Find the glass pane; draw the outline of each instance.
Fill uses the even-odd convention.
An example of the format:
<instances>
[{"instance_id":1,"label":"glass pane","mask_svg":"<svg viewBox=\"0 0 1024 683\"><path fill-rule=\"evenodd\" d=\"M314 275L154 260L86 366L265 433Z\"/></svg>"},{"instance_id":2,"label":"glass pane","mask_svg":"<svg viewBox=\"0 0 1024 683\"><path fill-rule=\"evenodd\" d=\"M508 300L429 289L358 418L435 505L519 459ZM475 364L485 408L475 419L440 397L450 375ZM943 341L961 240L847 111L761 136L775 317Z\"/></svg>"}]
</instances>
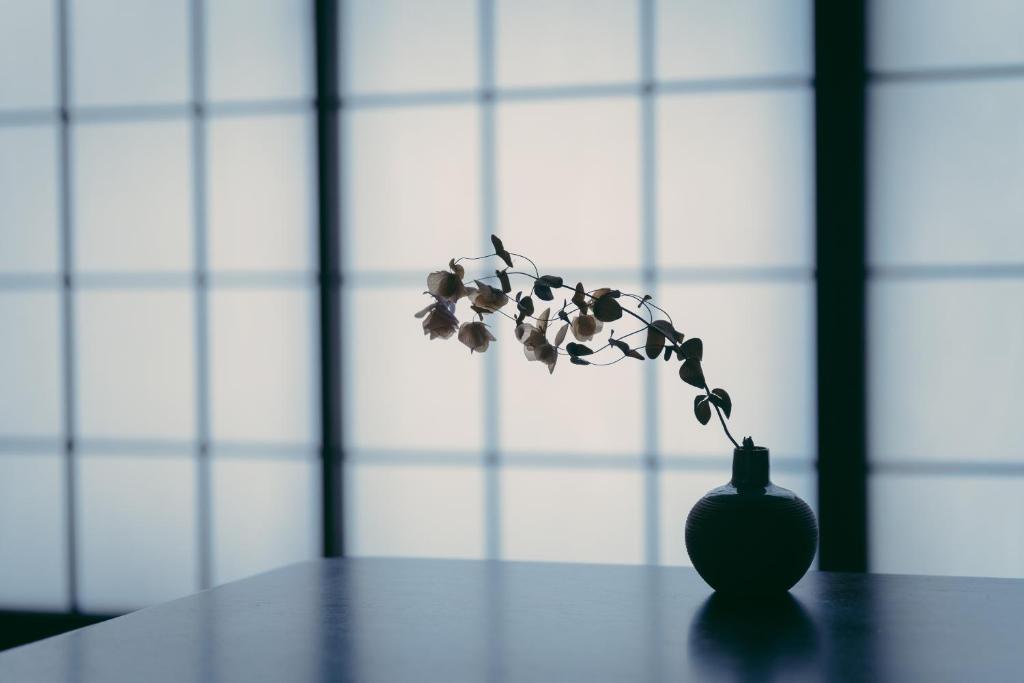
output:
<instances>
[{"instance_id":1,"label":"glass pane","mask_svg":"<svg viewBox=\"0 0 1024 683\"><path fill-rule=\"evenodd\" d=\"M1024 61L1024 5L1017 0L901 0L897 2L874 0L869 3L869 62L875 70L929 68L1018 63Z\"/></svg>"},{"instance_id":2,"label":"glass pane","mask_svg":"<svg viewBox=\"0 0 1024 683\"><path fill-rule=\"evenodd\" d=\"M0 457L0 601L6 609L65 610L67 606L66 552L63 460L59 455L41 453L26 455L4 453Z\"/></svg>"},{"instance_id":3,"label":"glass pane","mask_svg":"<svg viewBox=\"0 0 1024 683\"><path fill-rule=\"evenodd\" d=\"M620 268L638 266L640 247L638 103L630 98L503 104L497 108L497 130L498 232L510 248L552 268L571 262L575 267Z\"/></svg>"},{"instance_id":4,"label":"glass pane","mask_svg":"<svg viewBox=\"0 0 1024 683\"><path fill-rule=\"evenodd\" d=\"M506 451L531 453L540 452L585 455L615 454L640 454L644 446L644 411L643 368L641 362L629 359L607 367L584 367L572 365L565 356L559 358L552 374L543 363L527 361L523 346L514 337L514 321L498 318L492 322L497 340L490 351L500 355L499 411L501 448ZM612 329L618 328L618 337L635 328L622 319L614 324L607 324L589 345L596 349L603 345ZM586 283L586 287L613 286L637 294L640 286L634 282L624 281ZM608 350L595 357L600 362L608 362L622 355L617 350ZM550 326L547 337L551 342L564 323L556 319ZM642 334L628 339L634 346L642 344ZM563 300L561 295L552 303L555 313ZM566 336L566 343L575 339L571 330ZM538 306L538 314L545 306Z\"/></svg>"},{"instance_id":5,"label":"glass pane","mask_svg":"<svg viewBox=\"0 0 1024 683\"><path fill-rule=\"evenodd\" d=\"M56 132L52 127L20 127L0 128L0 245L0 272L55 272L59 269L57 172Z\"/></svg>"},{"instance_id":6,"label":"glass pane","mask_svg":"<svg viewBox=\"0 0 1024 683\"><path fill-rule=\"evenodd\" d=\"M76 268L81 271L119 271L186 270L193 266L192 194L189 127L184 121L91 124L75 126L72 162L75 216L74 229L74 256Z\"/></svg>"},{"instance_id":7,"label":"glass pane","mask_svg":"<svg viewBox=\"0 0 1024 683\"><path fill-rule=\"evenodd\" d=\"M412 315L430 302L419 286L399 289L350 289L342 309L346 328L344 379L347 437L350 448L428 451L475 450L482 449L484 357L470 356L469 350L455 338L430 340L422 334L421 322ZM469 310L463 301L458 312L465 319Z\"/></svg>"},{"instance_id":8,"label":"glass pane","mask_svg":"<svg viewBox=\"0 0 1024 683\"><path fill-rule=\"evenodd\" d=\"M102 613L120 612L170 600L198 590L195 527L195 462L190 456L84 455L79 458L78 500L80 601L84 610Z\"/></svg>"},{"instance_id":9,"label":"glass pane","mask_svg":"<svg viewBox=\"0 0 1024 683\"><path fill-rule=\"evenodd\" d=\"M318 441L318 383L315 379L318 355L315 315L317 300L309 289L279 290L264 289L256 290L215 290L210 294L211 364L211 427L214 440L237 441L263 441L310 444Z\"/></svg>"},{"instance_id":10,"label":"glass pane","mask_svg":"<svg viewBox=\"0 0 1024 683\"><path fill-rule=\"evenodd\" d=\"M1024 414L1024 394L1019 390L1024 379L1024 316L1020 315L1024 292L1024 280L987 279L913 282L876 282L870 286L869 331L870 449L873 457L883 459L995 461L1024 461L1017 428L1018 417Z\"/></svg>"},{"instance_id":11,"label":"glass pane","mask_svg":"<svg viewBox=\"0 0 1024 683\"><path fill-rule=\"evenodd\" d=\"M619 0L500 0L496 5L496 56L497 82L501 86L573 85L638 80L638 60L637 35L639 3Z\"/></svg>"},{"instance_id":12,"label":"glass pane","mask_svg":"<svg viewBox=\"0 0 1024 683\"><path fill-rule=\"evenodd\" d=\"M133 291L79 291L75 300L76 415L81 434L88 437L191 438L195 435L195 408L196 394L194 356L195 336L192 292L160 289Z\"/></svg>"},{"instance_id":13,"label":"glass pane","mask_svg":"<svg viewBox=\"0 0 1024 683\"><path fill-rule=\"evenodd\" d=\"M215 270L313 270L315 261L316 197L315 159L313 153L314 130L312 117L305 115L227 119L212 118L208 126L209 144L208 243L210 267Z\"/></svg>"},{"instance_id":14,"label":"glass pane","mask_svg":"<svg viewBox=\"0 0 1024 683\"><path fill-rule=\"evenodd\" d=\"M127 4L118 0L69 0L72 95L75 105L130 105L181 102L189 100L190 47L188 39L189 3L160 0L137 0Z\"/></svg>"},{"instance_id":15,"label":"glass pane","mask_svg":"<svg viewBox=\"0 0 1024 683\"><path fill-rule=\"evenodd\" d=\"M56 26L55 10L57 2L26 2L22 0L0 0L0 109L54 107L56 100L56 79L57 75L55 59L57 53L54 37Z\"/></svg>"},{"instance_id":16,"label":"glass pane","mask_svg":"<svg viewBox=\"0 0 1024 683\"><path fill-rule=\"evenodd\" d=\"M502 558L508 560L554 561L610 563L642 563L644 554L643 481L641 472L628 470L595 470L579 468L516 468L503 468L501 476L502 523L501 528Z\"/></svg>"},{"instance_id":17,"label":"glass pane","mask_svg":"<svg viewBox=\"0 0 1024 683\"><path fill-rule=\"evenodd\" d=\"M353 94L362 93L475 88L478 81L478 63L477 2L473 0L350 0L342 4L344 15L341 19L342 44L346 49L341 63L347 67L343 77L343 90Z\"/></svg>"},{"instance_id":18,"label":"glass pane","mask_svg":"<svg viewBox=\"0 0 1024 683\"><path fill-rule=\"evenodd\" d=\"M484 540L483 478L481 468L456 466L422 467L351 465L346 469L346 540L351 554L358 556L391 556L444 557L478 559L483 556Z\"/></svg>"},{"instance_id":19,"label":"glass pane","mask_svg":"<svg viewBox=\"0 0 1024 683\"><path fill-rule=\"evenodd\" d=\"M870 99L870 193L870 258L876 264L992 263L1024 261L1024 195L1019 191L1024 183L1024 82L1017 80L979 82L896 84L874 86Z\"/></svg>"},{"instance_id":20,"label":"glass pane","mask_svg":"<svg viewBox=\"0 0 1024 683\"><path fill-rule=\"evenodd\" d=\"M1024 482L1020 477L996 477L929 475L878 475L870 478L869 501L871 513L870 540L871 570L875 572L1024 578L1024 498L1020 495Z\"/></svg>"},{"instance_id":21,"label":"glass pane","mask_svg":"<svg viewBox=\"0 0 1024 683\"><path fill-rule=\"evenodd\" d=\"M236 100L270 98L303 98L312 96L314 70L311 4L292 0L219 0L206 4L207 92L210 100Z\"/></svg>"},{"instance_id":22,"label":"glass pane","mask_svg":"<svg viewBox=\"0 0 1024 683\"><path fill-rule=\"evenodd\" d=\"M810 459L816 451L816 418L814 320L814 288L812 283L753 282L725 284L679 284L662 286L658 304L671 313L679 330L691 337L700 337L704 344L704 371L711 387L724 387L734 401L730 429L737 439L750 434L757 443L770 447L773 457ZM662 451L672 455L721 456L728 465L733 450L716 421L702 427L692 416L692 402L697 390L679 380L678 362L662 363L657 373L659 438Z\"/></svg>"},{"instance_id":23,"label":"glass pane","mask_svg":"<svg viewBox=\"0 0 1024 683\"><path fill-rule=\"evenodd\" d=\"M783 92L737 93L669 96L658 99L658 264L663 267L748 266L803 266L812 264L814 203L813 182L813 102L810 92L802 89Z\"/></svg>"},{"instance_id":24,"label":"glass pane","mask_svg":"<svg viewBox=\"0 0 1024 683\"><path fill-rule=\"evenodd\" d=\"M350 111L345 118L345 145L347 160L343 206L346 212L348 268L363 270L436 270L451 258L450 250L460 246L474 251L482 242L479 202L479 110L469 106L438 107Z\"/></svg>"},{"instance_id":25,"label":"glass pane","mask_svg":"<svg viewBox=\"0 0 1024 683\"><path fill-rule=\"evenodd\" d=\"M212 478L214 583L222 583L258 573L280 566L318 557L320 549L320 461L304 460L255 460L236 458L214 458L212 462Z\"/></svg>"},{"instance_id":26,"label":"glass pane","mask_svg":"<svg viewBox=\"0 0 1024 683\"><path fill-rule=\"evenodd\" d=\"M44 291L1 291L0 296L0 403L0 436L55 436L63 432L63 400L62 396L63 370L60 299L56 292Z\"/></svg>"}]
</instances>

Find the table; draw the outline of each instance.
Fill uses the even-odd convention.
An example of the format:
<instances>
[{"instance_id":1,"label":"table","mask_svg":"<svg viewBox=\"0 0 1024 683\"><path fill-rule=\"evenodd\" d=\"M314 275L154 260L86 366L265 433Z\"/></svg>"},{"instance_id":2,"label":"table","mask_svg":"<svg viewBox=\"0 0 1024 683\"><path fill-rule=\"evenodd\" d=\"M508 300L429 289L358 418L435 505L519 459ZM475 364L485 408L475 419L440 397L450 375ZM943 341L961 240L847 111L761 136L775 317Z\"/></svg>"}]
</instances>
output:
<instances>
[{"instance_id":1,"label":"table","mask_svg":"<svg viewBox=\"0 0 1024 683\"><path fill-rule=\"evenodd\" d=\"M679 568L439 560L339 559L299 563L0 654L0 680L39 683L246 681L446 681L761 681L1024 681L1024 580L809 573L788 596L762 604L738 604L713 594L691 569Z\"/></svg>"}]
</instances>

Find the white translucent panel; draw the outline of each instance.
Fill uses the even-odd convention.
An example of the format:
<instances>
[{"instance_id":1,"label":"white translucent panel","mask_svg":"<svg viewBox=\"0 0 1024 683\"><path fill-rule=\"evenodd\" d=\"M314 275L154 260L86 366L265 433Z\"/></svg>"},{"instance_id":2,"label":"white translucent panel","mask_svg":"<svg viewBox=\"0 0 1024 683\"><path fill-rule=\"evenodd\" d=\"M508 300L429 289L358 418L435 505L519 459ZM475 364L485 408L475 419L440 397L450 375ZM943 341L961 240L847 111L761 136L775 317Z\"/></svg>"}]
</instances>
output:
<instances>
[{"instance_id":1,"label":"white translucent panel","mask_svg":"<svg viewBox=\"0 0 1024 683\"><path fill-rule=\"evenodd\" d=\"M343 347L345 354L343 376L348 447L358 449L394 449L424 451L478 450L482 448L483 414L483 376L486 359L471 352L455 338L430 340L423 334L422 323L412 315L432 301L420 293L421 287L395 289L351 289L347 291L342 314L347 334ZM457 314L468 320L467 303L462 301ZM493 344L487 353L496 353L496 348Z\"/></svg>"},{"instance_id":2,"label":"white translucent panel","mask_svg":"<svg viewBox=\"0 0 1024 683\"><path fill-rule=\"evenodd\" d=\"M876 264L900 264L1021 262L1024 258L1024 163L1024 81L1014 80L980 82L882 84L870 89L869 188L870 260Z\"/></svg>"},{"instance_id":3,"label":"white translucent panel","mask_svg":"<svg viewBox=\"0 0 1024 683\"><path fill-rule=\"evenodd\" d=\"M638 470L540 467L536 468L513 467L501 470L501 550L503 559L512 560L609 563L641 563L644 556L644 525L643 474Z\"/></svg>"},{"instance_id":4,"label":"white translucent panel","mask_svg":"<svg viewBox=\"0 0 1024 683\"><path fill-rule=\"evenodd\" d=\"M872 0L869 4L869 63L874 70L932 68L1019 63L1024 61L1024 5L1017 0Z\"/></svg>"},{"instance_id":5,"label":"white translucent panel","mask_svg":"<svg viewBox=\"0 0 1024 683\"><path fill-rule=\"evenodd\" d=\"M871 572L1024 578L1024 495L1024 480L1019 477L995 477L936 475L877 474L869 479L870 541Z\"/></svg>"},{"instance_id":6,"label":"white translucent panel","mask_svg":"<svg viewBox=\"0 0 1024 683\"><path fill-rule=\"evenodd\" d=\"M689 337L700 337L703 342L703 367L709 386L726 388L734 403L729 428L737 439L750 434L758 444L769 447L774 457L811 458L816 451L816 406L814 324L814 288L812 283L751 282L740 284L686 284L661 286L656 302L671 313L678 329ZM678 378L679 361L661 362L657 370L659 439L663 452L673 455L721 456L726 464L730 463L733 449L716 419L704 427L694 419L692 407L697 390Z\"/></svg>"},{"instance_id":7,"label":"white translucent panel","mask_svg":"<svg viewBox=\"0 0 1024 683\"><path fill-rule=\"evenodd\" d=\"M208 125L209 174L208 183L208 250L210 267L215 270L311 270L315 262L316 181L313 145L315 132L311 115L288 115L283 116L212 119Z\"/></svg>"},{"instance_id":8,"label":"white translucent panel","mask_svg":"<svg viewBox=\"0 0 1024 683\"><path fill-rule=\"evenodd\" d=\"M71 89L73 101L76 105L130 105L181 102L189 100L190 45L189 40L189 2L161 0L137 0L127 3L117 0L69 0Z\"/></svg>"},{"instance_id":9,"label":"white translucent panel","mask_svg":"<svg viewBox=\"0 0 1024 683\"><path fill-rule=\"evenodd\" d=\"M0 128L0 246L0 272L54 272L59 268L57 168L56 131L51 127L18 127Z\"/></svg>"},{"instance_id":10,"label":"white translucent panel","mask_svg":"<svg viewBox=\"0 0 1024 683\"><path fill-rule=\"evenodd\" d=\"M686 550L684 537L686 518L697 501L709 491L731 481L730 460L725 460L721 470L689 470L663 469L659 475L659 528L660 564L688 566L692 565ZM772 468L771 481L778 486L790 489L817 511L816 498L816 485L813 472L809 470L796 472Z\"/></svg>"},{"instance_id":11,"label":"white translucent panel","mask_svg":"<svg viewBox=\"0 0 1024 683\"><path fill-rule=\"evenodd\" d=\"M682 95L659 98L657 116L658 162L657 223L658 264L665 267L809 265L812 261L814 208L813 101L808 90Z\"/></svg>"},{"instance_id":12,"label":"white translucent panel","mask_svg":"<svg viewBox=\"0 0 1024 683\"><path fill-rule=\"evenodd\" d=\"M56 436L62 432L63 406L62 388L63 376L60 299L55 291L1 291L0 296L0 397L0 436Z\"/></svg>"},{"instance_id":13,"label":"white translucent panel","mask_svg":"<svg viewBox=\"0 0 1024 683\"><path fill-rule=\"evenodd\" d=\"M55 14L56 2L27 2L23 0L0 0L0 109L54 107L56 98L57 82L55 33L57 25Z\"/></svg>"},{"instance_id":14,"label":"white translucent panel","mask_svg":"<svg viewBox=\"0 0 1024 683\"><path fill-rule=\"evenodd\" d=\"M515 323L504 318L493 319L494 334L498 338L489 351L500 355L499 413L501 449L514 452L571 453L585 456L607 454L640 454L644 447L644 370L640 361L628 359L606 367L587 367L570 364L568 356L560 356L552 374L544 364L526 359L523 346L514 336ZM596 350L604 344L613 328L619 337L635 328L627 318L606 326L588 345ZM639 292L639 285L626 281L585 283L588 287L613 286L631 292ZM622 355L612 348L595 356L595 362L609 362ZM550 305L537 300L537 314L553 303L552 319L565 297L559 295ZM549 327L547 337L551 342L564 323L555 318ZM625 340L636 346L643 345L643 335L635 335ZM577 340L569 330L563 344Z\"/></svg>"},{"instance_id":15,"label":"white translucent panel","mask_svg":"<svg viewBox=\"0 0 1024 683\"><path fill-rule=\"evenodd\" d=\"M497 0L496 5L496 57L497 81L500 86L574 85L638 80L638 51L637 47L639 2L620 0Z\"/></svg>"},{"instance_id":16,"label":"white translucent panel","mask_svg":"<svg viewBox=\"0 0 1024 683\"><path fill-rule=\"evenodd\" d=\"M64 611L67 607L65 502L63 461L60 455L39 453L27 455L5 453L0 456L0 603L6 608Z\"/></svg>"},{"instance_id":17,"label":"white translucent panel","mask_svg":"<svg viewBox=\"0 0 1024 683\"><path fill-rule=\"evenodd\" d=\"M658 0L656 7L656 57L658 78L667 79L810 75L813 69L812 0L775 0L771 2L759 2L747 0L717 0L710 2L699 0Z\"/></svg>"},{"instance_id":18,"label":"white translucent panel","mask_svg":"<svg viewBox=\"0 0 1024 683\"><path fill-rule=\"evenodd\" d=\"M74 202L74 264L79 271L124 271L187 270L193 265L192 191L189 126L184 120L80 125L74 128L72 163Z\"/></svg>"},{"instance_id":19,"label":"white translucent panel","mask_svg":"<svg viewBox=\"0 0 1024 683\"><path fill-rule=\"evenodd\" d=\"M312 5L294 0L217 0L205 4L206 22L207 95L212 100L232 100L274 98L306 98L313 94L314 63Z\"/></svg>"},{"instance_id":20,"label":"white translucent panel","mask_svg":"<svg viewBox=\"0 0 1024 683\"><path fill-rule=\"evenodd\" d=\"M340 19L341 43L346 49L341 63L346 67L342 79L342 88L350 94L473 88L478 84L478 21L476 0L350 0L342 4L343 14Z\"/></svg>"},{"instance_id":21,"label":"white translucent panel","mask_svg":"<svg viewBox=\"0 0 1024 683\"><path fill-rule=\"evenodd\" d=\"M484 484L482 470L477 467L451 466L428 467L353 465L346 468L345 523L347 551L356 556L446 557L480 559L484 552Z\"/></svg>"},{"instance_id":22,"label":"white translucent panel","mask_svg":"<svg viewBox=\"0 0 1024 683\"><path fill-rule=\"evenodd\" d=\"M638 265L640 251L639 164L638 101L630 98L501 104L497 109L497 131L498 231L511 249L553 266L569 263L577 267L629 267Z\"/></svg>"},{"instance_id":23,"label":"white translucent panel","mask_svg":"<svg viewBox=\"0 0 1024 683\"><path fill-rule=\"evenodd\" d=\"M319 461L227 458L214 458L212 464L212 508L213 582L223 583L292 563L312 559L319 555L320 513Z\"/></svg>"},{"instance_id":24,"label":"white translucent panel","mask_svg":"<svg viewBox=\"0 0 1024 683\"><path fill-rule=\"evenodd\" d=\"M189 290L142 289L129 291L79 291L75 298L75 408L78 428L85 437L190 438L195 434L196 371L194 361L195 334L194 329L193 296Z\"/></svg>"},{"instance_id":25,"label":"white translucent panel","mask_svg":"<svg viewBox=\"0 0 1024 683\"><path fill-rule=\"evenodd\" d=\"M437 107L355 110L345 115L345 148L347 152L343 209L346 213L348 268L364 270L438 269L452 257L452 250L465 249L476 255L483 240L480 225L479 111L471 106L443 106Z\"/></svg>"},{"instance_id":26,"label":"white translucent panel","mask_svg":"<svg viewBox=\"0 0 1024 683\"><path fill-rule=\"evenodd\" d=\"M210 293L210 390L211 432L215 440L238 441L263 441L310 444L318 440L318 383L315 376L318 368L317 300L311 289L225 289Z\"/></svg>"},{"instance_id":27,"label":"white translucent panel","mask_svg":"<svg viewBox=\"0 0 1024 683\"><path fill-rule=\"evenodd\" d=\"M871 457L889 460L1024 461L1018 430L1019 417L1024 414L1024 325L1021 304L1024 299L1024 280L989 279L916 282L876 280L869 288L869 430Z\"/></svg>"},{"instance_id":28,"label":"white translucent panel","mask_svg":"<svg viewBox=\"0 0 1024 683\"><path fill-rule=\"evenodd\" d=\"M83 455L78 458L78 494L77 498L79 597L83 610L103 613L125 611L173 599L198 590L197 569L195 460L185 455L170 456L119 454L115 455Z\"/></svg>"}]
</instances>

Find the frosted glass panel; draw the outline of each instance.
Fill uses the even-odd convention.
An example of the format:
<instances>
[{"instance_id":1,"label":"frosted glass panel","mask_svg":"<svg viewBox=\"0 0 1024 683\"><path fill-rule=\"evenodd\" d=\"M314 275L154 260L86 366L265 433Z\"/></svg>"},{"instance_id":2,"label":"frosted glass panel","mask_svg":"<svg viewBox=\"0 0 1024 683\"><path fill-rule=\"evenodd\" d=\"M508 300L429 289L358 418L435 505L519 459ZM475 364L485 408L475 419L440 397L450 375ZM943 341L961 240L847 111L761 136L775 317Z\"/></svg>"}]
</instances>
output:
<instances>
[{"instance_id":1,"label":"frosted glass panel","mask_svg":"<svg viewBox=\"0 0 1024 683\"><path fill-rule=\"evenodd\" d=\"M163 0L137 0L127 3L116 0L69 0L72 97L76 105L142 104L184 102L189 98L190 49L188 39L189 3Z\"/></svg>"},{"instance_id":2,"label":"frosted glass panel","mask_svg":"<svg viewBox=\"0 0 1024 683\"><path fill-rule=\"evenodd\" d=\"M498 231L511 249L553 267L558 265L556 257L577 267L630 267L638 264L640 247L639 222L639 193L638 104L634 99L606 99L504 104L497 108Z\"/></svg>"},{"instance_id":3,"label":"frosted glass panel","mask_svg":"<svg viewBox=\"0 0 1024 683\"><path fill-rule=\"evenodd\" d=\"M500 353L500 436L502 450L521 452L570 453L584 455L616 454L640 454L644 444L643 366L639 360L627 359L606 367L585 367L571 364L566 356L560 357L552 374L543 363L527 361L523 347L514 337L515 323L502 317L492 321L497 340L488 352ZM595 349L604 345L611 330L616 329L619 337L635 328L628 320L621 320L606 326L588 345ZM588 289L611 285L638 294L641 286L628 281L590 282L583 280ZM602 352L599 360L606 363L622 355L616 349ZM549 327L548 338L551 342L564 323L556 319ZM642 346L643 335L636 335L626 340ZM554 314L563 301L559 295L552 303ZM570 330L565 341L576 341ZM562 273L568 279L572 274ZM538 305L538 314L544 309Z\"/></svg>"},{"instance_id":4,"label":"frosted glass panel","mask_svg":"<svg viewBox=\"0 0 1024 683\"><path fill-rule=\"evenodd\" d=\"M0 128L0 245L0 272L55 272L58 268L59 253L58 240L57 159L56 133L53 127L20 127Z\"/></svg>"},{"instance_id":5,"label":"frosted glass panel","mask_svg":"<svg viewBox=\"0 0 1024 683\"><path fill-rule=\"evenodd\" d=\"M312 96L314 72L311 5L293 0L218 0L206 4L207 92L210 100L232 100L270 98L299 98Z\"/></svg>"},{"instance_id":6,"label":"frosted glass panel","mask_svg":"<svg viewBox=\"0 0 1024 683\"><path fill-rule=\"evenodd\" d=\"M62 611L67 608L66 550L63 472L63 461L59 455L38 453L26 455L4 453L0 458L0 601L6 610L13 608Z\"/></svg>"},{"instance_id":7,"label":"frosted glass panel","mask_svg":"<svg viewBox=\"0 0 1024 683\"><path fill-rule=\"evenodd\" d=\"M63 410L62 385L63 368L60 335L60 301L56 292L42 291L25 292L3 291L0 295L0 384L0 436L55 436L62 431Z\"/></svg>"},{"instance_id":8,"label":"frosted glass panel","mask_svg":"<svg viewBox=\"0 0 1024 683\"><path fill-rule=\"evenodd\" d=\"M639 3L620 0L497 0L496 5L496 63L498 84L503 87L635 81L639 77L637 35Z\"/></svg>"},{"instance_id":9,"label":"frosted glass panel","mask_svg":"<svg viewBox=\"0 0 1024 683\"><path fill-rule=\"evenodd\" d=\"M479 202L479 112L475 107L461 106L352 111L346 116L344 145L347 152L345 203L347 212L349 267L362 270L437 270L453 256L449 251L459 245L474 250L482 243Z\"/></svg>"},{"instance_id":10,"label":"frosted glass panel","mask_svg":"<svg viewBox=\"0 0 1024 683\"><path fill-rule=\"evenodd\" d=\"M613 563L639 563L643 561L643 475L640 471L545 468L507 468L501 471L501 498L503 506L501 524L502 559L513 560Z\"/></svg>"},{"instance_id":11,"label":"frosted glass panel","mask_svg":"<svg viewBox=\"0 0 1024 683\"><path fill-rule=\"evenodd\" d=\"M54 42L56 27L55 9L57 2L27 2L23 0L0 0L0 109L51 107L55 105L57 72L55 64L56 48Z\"/></svg>"},{"instance_id":12,"label":"frosted glass panel","mask_svg":"<svg viewBox=\"0 0 1024 683\"><path fill-rule=\"evenodd\" d=\"M306 115L215 119L208 124L209 147L208 243L210 268L217 270L311 270L315 262L315 194L316 182L313 149L314 129L311 117Z\"/></svg>"},{"instance_id":13,"label":"frosted glass panel","mask_svg":"<svg viewBox=\"0 0 1024 683\"><path fill-rule=\"evenodd\" d=\"M774 457L810 458L816 451L815 345L813 340L814 308L814 287L810 282L792 283L755 282L740 284L666 285L661 288L659 305L671 312L679 330L691 337L700 337L704 344L704 371L711 387L724 387L734 401L730 429L738 439L751 434L756 442L770 448ZM715 421L703 427L693 418L692 403L697 390L679 379L677 361L662 363L657 373L659 437L662 451L672 455L722 456L724 464L731 463L732 447Z\"/></svg>"},{"instance_id":14,"label":"frosted glass panel","mask_svg":"<svg viewBox=\"0 0 1024 683\"><path fill-rule=\"evenodd\" d=\"M79 495L78 499L80 600L84 610L102 613L124 611L173 599L198 590L195 530L195 461L188 456L120 455L86 455L79 457Z\"/></svg>"},{"instance_id":15,"label":"frosted glass panel","mask_svg":"<svg viewBox=\"0 0 1024 683\"><path fill-rule=\"evenodd\" d=\"M344 14L340 28L344 33L341 43L346 49L341 63L347 66L343 78L343 88L351 93L362 93L472 88L478 83L478 33L477 2L473 0L351 0L342 4Z\"/></svg>"},{"instance_id":16,"label":"frosted glass panel","mask_svg":"<svg viewBox=\"0 0 1024 683\"><path fill-rule=\"evenodd\" d=\"M1024 395L1019 391L1024 378L1024 320L1020 307L1024 297L1024 280L987 279L978 281L874 282L870 287L870 366L870 448L873 457L883 459L1024 461L1017 422L1024 411Z\"/></svg>"},{"instance_id":17,"label":"frosted glass panel","mask_svg":"<svg viewBox=\"0 0 1024 683\"><path fill-rule=\"evenodd\" d=\"M417 286L397 289L352 289L347 292L342 316L354 324L349 328L353 333L345 344L346 421L348 444L352 448L426 450L430 451L475 450L482 448L484 358L473 353L455 338L430 340L423 335L421 322L412 315L430 302ZM468 305L462 301L457 314L468 320ZM493 345L487 353L497 352Z\"/></svg>"},{"instance_id":18,"label":"frosted glass panel","mask_svg":"<svg viewBox=\"0 0 1024 683\"><path fill-rule=\"evenodd\" d=\"M183 270L191 268L193 243L190 141L188 124L183 121L79 125L75 127L72 161L75 216L74 231L74 257L78 270L124 271Z\"/></svg>"},{"instance_id":19,"label":"frosted glass panel","mask_svg":"<svg viewBox=\"0 0 1024 683\"><path fill-rule=\"evenodd\" d=\"M359 556L387 556L442 557L480 559L484 551L483 475L478 467L413 467L356 465L347 467L346 486L346 534L351 554Z\"/></svg>"},{"instance_id":20,"label":"frosted glass panel","mask_svg":"<svg viewBox=\"0 0 1024 683\"><path fill-rule=\"evenodd\" d=\"M923 475L879 475L870 478L869 491L871 572L1024 578L1024 534L1021 529L1024 518L1024 481L1019 477L998 477Z\"/></svg>"},{"instance_id":21,"label":"frosted glass panel","mask_svg":"<svg viewBox=\"0 0 1024 683\"><path fill-rule=\"evenodd\" d=\"M258 573L283 565L315 558L319 555L320 516L319 460L254 460L235 458L213 458L212 473L214 583L222 583Z\"/></svg>"},{"instance_id":22,"label":"frosted glass panel","mask_svg":"<svg viewBox=\"0 0 1024 683\"><path fill-rule=\"evenodd\" d=\"M216 290L210 294L211 344L211 427L214 440L243 441L267 441L311 444L318 440L318 384L314 377L318 358L315 316L316 300L311 290L246 290Z\"/></svg>"},{"instance_id":23,"label":"frosted glass panel","mask_svg":"<svg viewBox=\"0 0 1024 683\"><path fill-rule=\"evenodd\" d=\"M813 252L813 102L808 90L799 91L670 96L659 98L657 117L658 161L658 264L664 267L811 265Z\"/></svg>"},{"instance_id":24,"label":"frosted glass panel","mask_svg":"<svg viewBox=\"0 0 1024 683\"><path fill-rule=\"evenodd\" d=\"M81 434L88 437L191 438L195 433L195 389L193 296L190 291L161 290L79 291L75 299L76 382L76 413Z\"/></svg>"},{"instance_id":25,"label":"frosted glass panel","mask_svg":"<svg viewBox=\"0 0 1024 683\"><path fill-rule=\"evenodd\" d=\"M812 2L808 0L775 0L771 2L752 2L748 0L717 0L710 2L699 0L658 0L656 10L658 78L665 79L809 75L812 71Z\"/></svg>"},{"instance_id":26,"label":"frosted glass panel","mask_svg":"<svg viewBox=\"0 0 1024 683\"><path fill-rule=\"evenodd\" d=\"M1002 81L876 85L870 92L870 172L870 257L875 264L985 263L1020 262L1024 257L1024 195L1019 191L1024 185L1024 81Z\"/></svg>"},{"instance_id":27,"label":"frosted glass panel","mask_svg":"<svg viewBox=\"0 0 1024 683\"><path fill-rule=\"evenodd\" d=\"M873 0L869 5L869 63L876 70L930 68L1017 63L1024 61L1024 5L1017 0Z\"/></svg>"}]
</instances>

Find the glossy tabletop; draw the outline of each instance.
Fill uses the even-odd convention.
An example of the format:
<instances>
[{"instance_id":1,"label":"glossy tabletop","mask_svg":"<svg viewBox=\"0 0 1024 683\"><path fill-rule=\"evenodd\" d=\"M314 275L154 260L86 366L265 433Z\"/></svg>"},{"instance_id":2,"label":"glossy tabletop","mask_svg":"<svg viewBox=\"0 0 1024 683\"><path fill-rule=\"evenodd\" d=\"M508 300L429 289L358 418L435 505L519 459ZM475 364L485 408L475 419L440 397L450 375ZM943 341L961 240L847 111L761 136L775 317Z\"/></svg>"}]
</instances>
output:
<instances>
[{"instance_id":1,"label":"glossy tabletop","mask_svg":"<svg viewBox=\"0 0 1024 683\"><path fill-rule=\"evenodd\" d=\"M426 560L349 559L316 561L287 567L0 654L0 681L148 682L239 681L446 681L801 681L1024 681L1024 580L809 573L786 598L761 604L737 604L715 597L691 569L675 568Z\"/></svg>"}]
</instances>

